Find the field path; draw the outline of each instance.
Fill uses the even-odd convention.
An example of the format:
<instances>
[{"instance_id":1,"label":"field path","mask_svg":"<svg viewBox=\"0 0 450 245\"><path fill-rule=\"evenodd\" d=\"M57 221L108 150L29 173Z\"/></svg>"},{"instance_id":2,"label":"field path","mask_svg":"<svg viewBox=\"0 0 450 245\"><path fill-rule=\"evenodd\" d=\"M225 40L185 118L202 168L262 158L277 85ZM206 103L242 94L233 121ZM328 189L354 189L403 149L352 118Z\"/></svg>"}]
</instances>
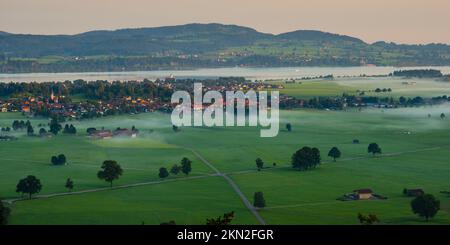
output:
<instances>
[{"instance_id":1,"label":"field path","mask_svg":"<svg viewBox=\"0 0 450 245\"><path fill-rule=\"evenodd\" d=\"M173 182L188 180L198 179L215 176L220 176L217 174L207 174L209 175L204 175L187 177L170 179L164 180L144 182L124 185L109 187L105 187L78 191L58 193L42 195L37 195L32 198L32 200L37 199L49 198L63 196L83 194L103 191L114 190L129 188L142 186L159 184ZM6 199L1 201L6 203L11 204L18 201L25 201L30 199L24 198L16 198L14 199Z\"/></svg>"},{"instance_id":2,"label":"field path","mask_svg":"<svg viewBox=\"0 0 450 245\"><path fill-rule=\"evenodd\" d=\"M34 199L38 199L83 194L104 191L122 189L150 185L160 184L181 181L198 179L210 177L223 177L238 195L247 208L256 218L261 225L265 225L266 223L257 210L249 201L237 185L228 175L239 174L245 174L257 171L253 169L225 173L221 172L213 165L195 150L190 148L184 148L190 151L207 166L215 172L215 173L196 176L187 177L145 182L110 187L106 187L91 189L69 192L56 193L43 195L37 195L32 198ZM406 151L396 152L381 154L380 157L391 157L409 153L413 153L427 151L439 150L450 146L450 145L439 146L426 148L422 148ZM333 203L340 203L334 201L333 202L313 203L307 203L287 205L282 205L265 208L267 209L275 209L313 205L323 205ZM358 160L372 158L373 156L362 155L349 158L340 159L341 162ZM0 201L9 204L19 201L26 201L26 198L15 198L11 199L5 199ZM292 166L280 166L264 169L262 171L267 171L279 169L289 168ZM27 161L31 163L42 163L37 161ZM76 165L87 165L89 164L78 163L77 161ZM332 161L325 161L322 163L327 163ZM142 171L145 169L133 169ZM11 161L16 159L6 159Z\"/></svg>"},{"instance_id":3,"label":"field path","mask_svg":"<svg viewBox=\"0 0 450 245\"><path fill-rule=\"evenodd\" d=\"M256 218L261 225L265 225L266 223L255 207L253 206L243 193L235 182L228 176L224 173L221 172L208 161L201 155L196 151L192 149L188 148L185 148L189 150L193 153L193 154L205 164L213 170L218 176L222 176L239 196L244 204L247 208Z\"/></svg>"}]
</instances>

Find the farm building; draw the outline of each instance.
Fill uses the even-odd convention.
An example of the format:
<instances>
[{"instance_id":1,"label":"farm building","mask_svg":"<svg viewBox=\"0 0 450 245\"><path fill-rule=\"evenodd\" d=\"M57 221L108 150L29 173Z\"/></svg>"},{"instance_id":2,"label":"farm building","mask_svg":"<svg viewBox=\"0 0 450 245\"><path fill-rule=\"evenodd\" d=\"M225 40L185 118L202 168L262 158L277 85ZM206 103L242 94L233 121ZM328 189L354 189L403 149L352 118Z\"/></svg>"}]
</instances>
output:
<instances>
[{"instance_id":1,"label":"farm building","mask_svg":"<svg viewBox=\"0 0 450 245\"><path fill-rule=\"evenodd\" d=\"M137 135L138 131L137 130L121 129L117 129L113 132L113 136L116 137L130 137L134 138L138 136Z\"/></svg>"},{"instance_id":2,"label":"farm building","mask_svg":"<svg viewBox=\"0 0 450 245\"><path fill-rule=\"evenodd\" d=\"M107 139L112 138L113 134L110 130L96 130L89 134L90 137L94 139Z\"/></svg>"},{"instance_id":3,"label":"farm building","mask_svg":"<svg viewBox=\"0 0 450 245\"><path fill-rule=\"evenodd\" d=\"M30 111L30 107L28 106L23 106L22 108L22 112L27 113L31 112Z\"/></svg>"},{"instance_id":4,"label":"farm building","mask_svg":"<svg viewBox=\"0 0 450 245\"><path fill-rule=\"evenodd\" d=\"M373 196L373 191L370 189L358 189L353 191L356 196L357 196L359 200L364 200L371 199Z\"/></svg>"},{"instance_id":5,"label":"farm building","mask_svg":"<svg viewBox=\"0 0 450 245\"><path fill-rule=\"evenodd\" d=\"M424 195L426 193L421 189L404 189L404 194L411 197L415 197Z\"/></svg>"}]
</instances>

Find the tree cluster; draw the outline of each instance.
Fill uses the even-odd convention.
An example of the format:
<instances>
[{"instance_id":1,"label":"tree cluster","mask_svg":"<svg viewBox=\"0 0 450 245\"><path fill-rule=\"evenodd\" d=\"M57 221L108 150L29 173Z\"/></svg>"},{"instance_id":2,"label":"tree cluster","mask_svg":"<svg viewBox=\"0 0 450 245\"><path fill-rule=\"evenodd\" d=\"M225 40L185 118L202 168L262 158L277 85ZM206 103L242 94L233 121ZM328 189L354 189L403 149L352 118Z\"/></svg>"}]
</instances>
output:
<instances>
[{"instance_id":1,"label":"tree cluster","mask_svg":"<svg viewBox=\"0 0 450 245\"><path fill-rule=\"evenodd\" d=\"M293 167L301 171L306 170L317 167L321 162L321 158L319 149L314 147L313 148L305 146L293 154L291 161Z\"/></svg>"},{"instance_id":2,"label":"tree cluster","mask_svg":"<svg viewBox=\"0 0 450 245\"><path fill-rule=\"evenodd\" d=\"M234 211L231 212L223 214L222 218L221 216L220 216L216 218L207 219L206 221L206 225L230 225L235 216L235 215Z\"/></svg>"},{"instance_id":3,"label":"tree cluster","mask_svg":"<svg viewBox=\"0 0 450 245\"><path fill-rule=\"evenodd\" d=\"M76 134L77 131L75 127L71 124L70 125L66 124L64 127L63 132L65 134Z\"/></svg>"},{"instance_id":4,"label":"tree cluster","mask_svg":"<svg viewBox=\"0 0 450 245\"><path fill-rule=\"evenodd\" d=\"M192 161L185 157L181 160L180 165L176 164L174 164L171 168L169 173L169 170L167 168L163 167L160 168L158 176L162 179L167 178L170 174L177 175L181 172L187 175L192 171L192 165L191 167Z\"/></svg>"},{"instance_id":5,"label":"tree cluster","mask_svg":"<svg viewBox=\"0 0 450 245\"><path fill-rule=\"evenodd\" d=\"M64 154L60 154L57 156L52 156L51 159L51 163L54 165L65 165L67 161L66 156Z\"/></svg>"}]
</instances>

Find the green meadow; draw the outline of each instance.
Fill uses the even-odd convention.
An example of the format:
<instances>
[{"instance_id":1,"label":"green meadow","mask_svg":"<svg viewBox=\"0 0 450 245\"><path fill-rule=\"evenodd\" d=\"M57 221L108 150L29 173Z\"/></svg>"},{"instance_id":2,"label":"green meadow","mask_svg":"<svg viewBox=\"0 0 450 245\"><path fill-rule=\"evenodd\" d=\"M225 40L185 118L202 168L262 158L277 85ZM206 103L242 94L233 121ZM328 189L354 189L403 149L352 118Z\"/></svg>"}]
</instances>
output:
<instances>
[{"instance_id":1,"label":"green meadow","mask_svg":"<svg viewBox=\"0 0 450 245\"><path fill-rule=\"evenodd\" d=\"M339 96L344 93L351 94L356 94L359 92L364 91L366 96L397 97L403 96L408 97L414 97L418 96L427 97L434 97L450 94L450 82L442 81L438 79L423 79L411 78L389 77L366 77L362 78L336 78L331 80L327 79L302 80L298 80L294 83L286 83L282 81L275 81L272 83L279 85L283 85L285 89L279 89L280 93L300 98L307 98L325 96ZM382 89L385 88L389 88L393 91L391 92L378 93L374 91L378 88Z\"/></svg>"},{"instance_id":2,"label":"green meadow","mask_svg":"<svg viewBox=\"0 0 450 245\"><path fill-rule=\"evenodd\" d=\"M402 195L403 188L421 188L441 200L441 209L436 217L430 220L428 224L450 224L450 196L439 192L450 191L450 140L450 121L438 118L440 113L450 114L450 106L434 107L384 110L370 109L359 111L328 111L306 110L281 111L280 134L274 138L259 138L260 128L242 127L185 127L176 133L171 129L170 115L157 113L108 117L71 123L79 130L76 136L62 135L44 139L26 136L19 132L17 141L0 142L0 196L5 199L21 198L14 190L18 180L30 174L37 176L43 184L39 199L15 201L12 205L11 224L156 224L173 220L178 224L204 224L206 219L231 211L236 211L235 224L257 224L257 220L244 205L238 195L222 177L211 174L216 173L190 150L194 150L221 172L226 173L239 187L249 201L253 202L253 193L259 191L264 192L267 208L258 211L268 224L358 224L357 212L376 214L383 224L425 224L424 220L412 213L409 204L412 199ZM314 170L303 172L293 170L289 164L292 153L304 146L314 146L320 149L323 163ZM85 129L89 127L104 127L108 129L133 126L140 130L139 138L93 140L86 137ZM116 160L124 168L124 175L113 184L117 189L108 190L108 184L96 178L96 174L102 162L108 159ZM187 178L182 174L160 181L157 170L161 167L169 168L186 156L193 161L193 171ZM388 197L387 200L348 201L336 201L339 196L361 188L372 188L375 193ZM55 167L50 164L50 156L61 153L67 155L68 165ZM21 114L1 113L0 126L10 125L13 119L26 119ZM75 181L74 194L48 197L42 195L66 193L65 180L70 177ZM383 155L375 157L367 154L367 144L375 142L381 146ZM328 150L335 145L342 151L342 156L336 163L327 157ZM259 156L266 163L263 171L256 171L255 160ZM47 119L30 119L33 125L47 123ZM291 123L293 130L289 133L285 128L285 123ZM353 144L353 139L358 139L361 144ZM93 190L90 194L76 192Z\"/></svg>"}]
</instances>

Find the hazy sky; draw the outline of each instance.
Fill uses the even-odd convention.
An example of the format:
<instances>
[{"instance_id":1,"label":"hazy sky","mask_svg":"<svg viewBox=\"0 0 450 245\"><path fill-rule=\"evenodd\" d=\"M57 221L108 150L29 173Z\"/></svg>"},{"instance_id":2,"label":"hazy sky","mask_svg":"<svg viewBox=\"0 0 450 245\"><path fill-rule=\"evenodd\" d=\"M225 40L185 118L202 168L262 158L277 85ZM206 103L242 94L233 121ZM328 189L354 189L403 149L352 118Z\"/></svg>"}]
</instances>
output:
<instances>
[{"instance_id":1,"label":"hazy sky","mask_svg":"<svg viewBox=\"0 0 450 245\"><path fill-rule=\"evenodd\" d=\"M248 26L263 32L278 33L301 29L311 29L355 36L369 42L381 40L403 43L428 43L433 42L450 43L450 0L0 0L0 30L15 33L50 34L71 34L100 29L111 29L184 24L193 22L204 23L213 22Z\"/></svg>"}]
</instances>

